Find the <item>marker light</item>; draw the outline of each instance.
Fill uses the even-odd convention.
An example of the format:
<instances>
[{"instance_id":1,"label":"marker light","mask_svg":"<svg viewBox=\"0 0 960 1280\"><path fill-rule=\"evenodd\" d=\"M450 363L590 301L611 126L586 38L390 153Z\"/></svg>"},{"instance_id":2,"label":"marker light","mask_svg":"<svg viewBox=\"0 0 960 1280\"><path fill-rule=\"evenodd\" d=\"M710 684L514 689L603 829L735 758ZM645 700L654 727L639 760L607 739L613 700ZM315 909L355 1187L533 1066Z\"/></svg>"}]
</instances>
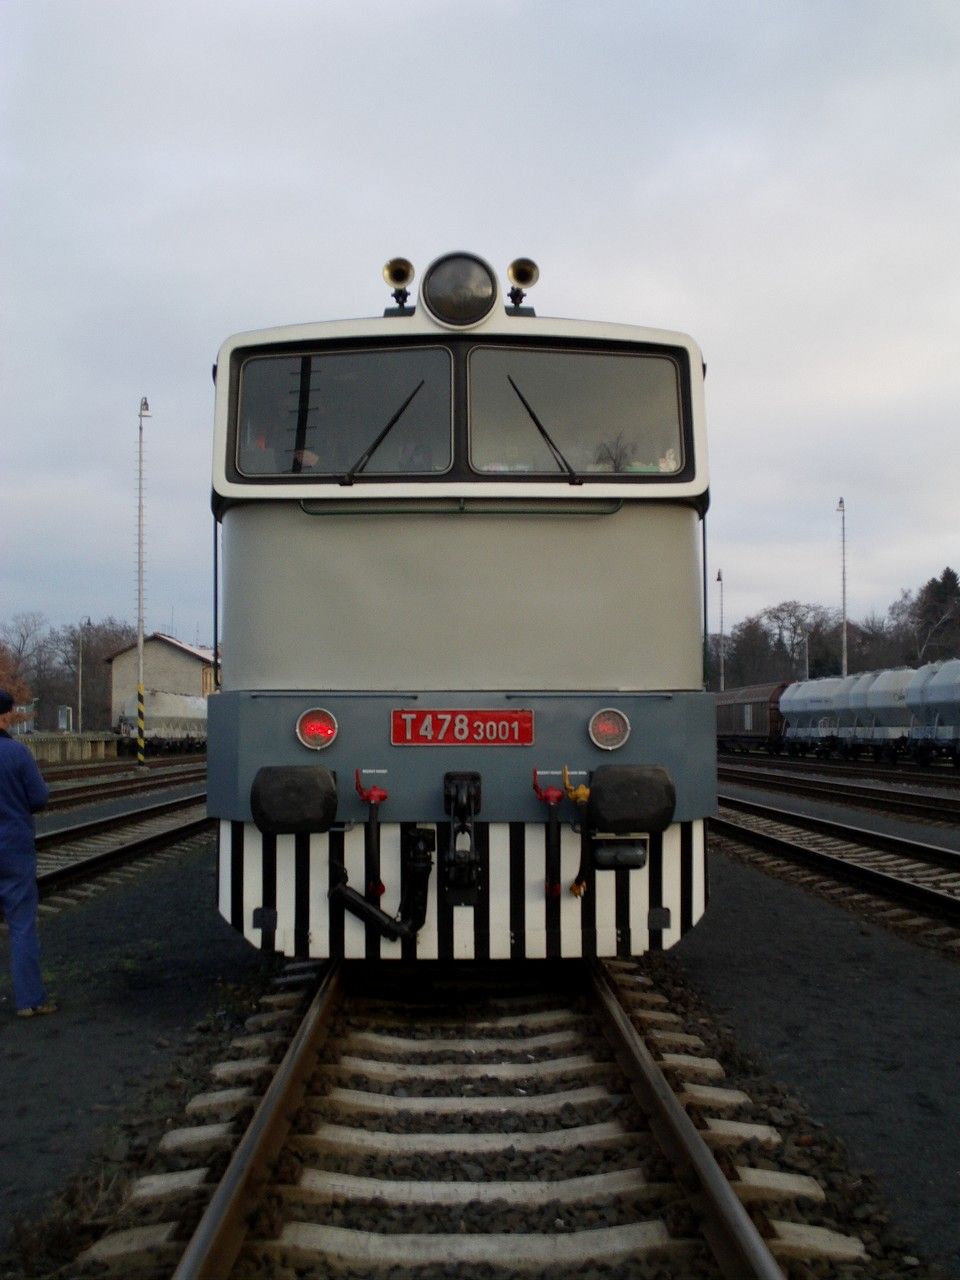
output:
<instances>
[{"instance_id":1,"label":"marker light","mask_svg":"<svg viewBox=\"0 0 960 1280\"><path fill-rule=\"evenodd\" d=\"M338 722L332 713L322 708L313 708L302 713L297 722L296 729L297 738L304 746L313 750L320 750L330 746L338 734Z\"/></svg>"},{"instance_id":2,"label":"marker light","mask_svg":"<svg viewBox=\"0 0 960 1280\"><path fill-rule=\"evenodd\" d=\"M594 745L603 750L615 750L622 746L629 737L631 729L630 722L625 714L615 708L604 708L593 714L588 725L588 734Z\"/></svg>"},{"instance_id":3,"label":"marker light","mask_svg":"<svg viewBox=\"0 0 960 1280\"><path fill-rule=\"evenodd\" d=\"M457 326L468 326L478 323L493 309L497 295L496 279L490 266L473 255L457 253L440 258L428 268L421 285L424 304L434 317L444 323Z\"/></svg>"}]
</instances>

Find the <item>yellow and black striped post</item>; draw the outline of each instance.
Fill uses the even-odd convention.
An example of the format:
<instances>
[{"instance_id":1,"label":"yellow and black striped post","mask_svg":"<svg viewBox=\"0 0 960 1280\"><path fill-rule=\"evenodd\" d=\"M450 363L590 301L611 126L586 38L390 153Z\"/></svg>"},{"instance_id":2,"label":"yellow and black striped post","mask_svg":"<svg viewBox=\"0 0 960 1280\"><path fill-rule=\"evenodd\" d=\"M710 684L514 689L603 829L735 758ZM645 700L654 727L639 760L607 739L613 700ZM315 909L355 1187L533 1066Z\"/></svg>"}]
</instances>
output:
<instances>
[{"instance_id":1,"label":"yellow and black striped post","mask_svg":"<svg viewBox=\"0 0 960 1280\"><path fill-rule=\"evenodd\" d=\"M138 733L137 760L139 765L143 765L145 761L145 693L143 684L138 684L137 691L137 719Z\"/></svg>"}]
</instances>

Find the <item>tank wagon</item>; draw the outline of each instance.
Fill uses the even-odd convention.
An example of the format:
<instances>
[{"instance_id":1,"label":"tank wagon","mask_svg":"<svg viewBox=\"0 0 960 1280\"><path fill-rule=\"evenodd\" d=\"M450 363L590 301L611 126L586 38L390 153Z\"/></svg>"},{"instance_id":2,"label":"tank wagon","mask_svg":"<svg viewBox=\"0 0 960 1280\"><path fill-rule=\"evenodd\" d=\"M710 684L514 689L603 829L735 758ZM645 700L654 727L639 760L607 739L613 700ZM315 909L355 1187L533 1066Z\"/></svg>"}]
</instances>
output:
<instances>
[{"instance_id":1,"label":"tank wagon","mask_svg":"<svg viewBox=\"0 0 960 1280\"><path fill-rule=\"evenodd\" d=\"M960 659L952 659L921 668L906 689L905 699L912 717L911 746L912 754L922 763L937 756L950 758L960 768Z\"/></svg>"},{"instance_id":2,"label":"tank wagon","mask_svg":"<svg viewBox=\"0 0 960 1280\"><path fill-rule=\"evenodd\" d=\"M144 740L147 753L152 755L169 753L202 751L206 745L207 727L207 698L146 688L144 698ZM114 727L119 738L118 754L135 754L137 749L138 723L135 705L128 710L126 704L121 703L119 716Z\"/></svg>"},{"instance_id":3,"label":"tank wagon","mask_svg":"<svg viewBox=\"0 0 960 1280\"><path fill-rule=\"evenodd\" d=\"M905 752L908 745L912 719L906 700L906 690L917 674L912 668L902 667L873 673L873 679L865 689L864 698L866 706L865 725L861 746L869 749L874 759L894 762Z\"/></svg>"},{"instance_id":4,"label":"tank wagon","mask_svg":"<svg viewBox=\"0 0 960 1280\"><path fill-rule=\"evenodd\" d=\"M845 704L840 719L839 739L841 752L854 759L866 748L875 745L874 733L876 728L876 719L870 696L878 681L878 673L872 671L860 673L851 677L845 695Z\"/></svg>"},{"instance_id":5,"label":"tank wagon","mask_svg":"<svg viewBox=\"0 0 960 1280\"><path fill-rule=\"evenodd\" d=\"M297 956L441 960L629 954L671 945L702 916L707 895L703 821L715 808L715 717L702 672L704 577L701 528L707 501L702 355L680 332L538 317L522 300L539 273L530 259L511 263L507 296L487 262L458 252L430 264L412 301L413 266L398 258L383 270L394 297L381 318L278 328L230 337L217 358L213 504L222 546L222 688L209 702L208 810L219 822L219 910L252 944Z\"/></svg>"},{"instance_id":6,"label":"tank wagon","mask_svg":"<svg viewBox=\"0 0 960 1280\"><path fill-rule=\"evenodd\" d=\"M960 768L960 659L950 659L914 669L906 667L776 685L755 686L718 694L718 744L721 749L762 749L775 753L785 750L792 755L838 756L855 760L861 753L892 762L902 757L924 763L936 758L950 760ZM772 699L766 720L763 702L765 697Z\"/></svg>"}]
</instances>

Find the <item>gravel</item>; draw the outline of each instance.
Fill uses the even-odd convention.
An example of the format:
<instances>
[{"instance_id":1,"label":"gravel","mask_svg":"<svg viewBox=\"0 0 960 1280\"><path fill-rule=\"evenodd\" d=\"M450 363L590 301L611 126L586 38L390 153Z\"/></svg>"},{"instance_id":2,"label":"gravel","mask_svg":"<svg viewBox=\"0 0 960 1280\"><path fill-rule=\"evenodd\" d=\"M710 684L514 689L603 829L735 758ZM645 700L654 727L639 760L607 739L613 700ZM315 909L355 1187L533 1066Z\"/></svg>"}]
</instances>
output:
<instances>
[{"instance_id":1,"label":"gravel","mask_svg":"<svg viewBox=\"0 0 960 1280\"><path fill-rule=\"evenodd\" d=\"M167 860L155 860L137 876L41 920L42 961L48 987L62 1006L54 1017L17 1020L12 1005L5 932L0 943L0 1106L5 1121L0 1146L0 1277L39 1277L76 1252L87 1232L95 1239L97 1222L112 1213L128 1176L149 1160L170 1117L180 1117L186 1101L209 1086L208 1066L221 1057L278 965L255 951L218 917L214 906L215 860L212 836L184 841ZM78 1233L78 1221L92 1217L94 1225Z\"/></svg>"},{"instance_id":2,"label":"gravel","mask_svg":"<svg viewBox=\"0 0 960 1280\"><path fill-rule=\"evenodd\" d=\"M833 1160L835 1184L869 1201L873 1182L896 1231L917 1242L916 1256L940 1265L947 1275L960 1278L960 1092L954 1086L960 1061L960 963L952 957L917 944L814 895L715 853L711 859L711 902L706 918L661 964L698 992L729 1034L729 1046L747 1074L765 1075L773 1092L780 1086L787 1114L792 1114L795 1095L817 1126L839 1138Z\"/></svg>"}]
</instances>

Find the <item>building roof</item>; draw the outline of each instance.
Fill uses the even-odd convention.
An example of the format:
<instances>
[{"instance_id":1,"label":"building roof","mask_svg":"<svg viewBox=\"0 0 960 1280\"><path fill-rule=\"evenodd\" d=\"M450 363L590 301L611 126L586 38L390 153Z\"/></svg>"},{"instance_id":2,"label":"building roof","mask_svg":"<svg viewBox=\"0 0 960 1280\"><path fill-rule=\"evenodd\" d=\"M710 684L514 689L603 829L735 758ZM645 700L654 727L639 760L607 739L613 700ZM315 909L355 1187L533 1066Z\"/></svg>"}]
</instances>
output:
<instances>
[{"instance_id":1,"label":"building roof","mask_svg":"<svg viewBox=\"0 0 960 1280\"><path fill-rule=\"evenodd\" d=\"M206 665L212 665L214 658L213 650L206 647L189 644L178 639L159 632L154 632L144 638L144 645L152 641L166 644L196 659ZM105 658L106 662L110 663L117 657L137 647L136 642L124 646Z\"/></svg>"}]
</instances>

